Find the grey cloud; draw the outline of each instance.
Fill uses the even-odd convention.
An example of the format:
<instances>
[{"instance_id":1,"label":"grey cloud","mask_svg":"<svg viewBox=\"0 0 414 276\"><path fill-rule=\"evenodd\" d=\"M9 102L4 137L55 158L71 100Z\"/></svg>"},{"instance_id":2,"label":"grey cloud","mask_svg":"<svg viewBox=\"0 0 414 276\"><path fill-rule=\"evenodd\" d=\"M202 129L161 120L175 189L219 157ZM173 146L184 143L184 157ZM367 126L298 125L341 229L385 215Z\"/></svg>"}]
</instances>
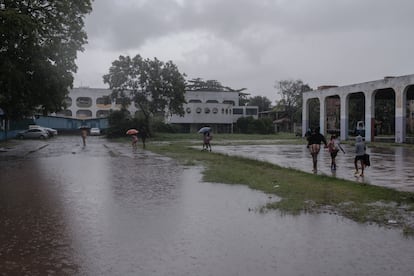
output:
<instances>
[{"instance_id":1,"label":"grey cloud","mask_svg":"<svg viewBox=\"0 0 414 276\"><path fill-rule=\"evenodd\" d=\"M106 43L105 47L109 49L125 49L138 48L149 39L182 32L208 31L232 43L240 43L240 47L246 44L247 50L255 45L254 41L248 41L257 37L257 31L264 30L268 39L277 38L280 31L300 36L318 33L348 32L364 30L368 31L381 29L390 30L398 28L408 28L414 25L414 18L410 15L414 7L414 1L406 0L389 1L385 0L344 0L340 1L324 0L275 1L267 0L188 0L180 4L171 0L163 0L141 1L141 5L115 5L113 1L107 0L94 1L94 9L87 22L88 35L92 39L105 38ZM258 51L262 50L257 43Z\"/></svg>"},{"instance_id":2,"label":"grey cloud","mask_svg":"<svg viewBox=\"0 0 414 276\"><path fill-rule=\"evenodd\" d=\"M312 86L330 83L340 85L382 78L384 74L410 74L413 67L411 55L413 18L414 1L408 0L212 0L94 0L92 13L87 19L87 30L90 43L87 47L88 52L98 48L103 52L120 53L151 47L149 43L158 43L158 38L173 37L177 34L191 34L191 38L202 34L202 43L196 43L197 47L189 47L189 52L183 52L178 60L170 56L190 77L199 77L215 79L234 87L246 87L261 92L272 91L275 80L290 78L301 78Z\"/></svg>"}]
</instances>

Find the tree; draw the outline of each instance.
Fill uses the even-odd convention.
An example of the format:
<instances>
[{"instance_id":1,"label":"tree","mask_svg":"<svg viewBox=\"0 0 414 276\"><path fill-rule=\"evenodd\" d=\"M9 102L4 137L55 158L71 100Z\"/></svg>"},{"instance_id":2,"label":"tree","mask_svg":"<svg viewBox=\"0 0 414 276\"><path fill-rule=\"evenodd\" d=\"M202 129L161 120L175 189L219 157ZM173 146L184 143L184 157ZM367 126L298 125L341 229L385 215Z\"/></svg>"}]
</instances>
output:
<instances>
[{"instance_id":1,"label":"tree","mask_svg":"<svg viewBox=\"0 0 414 276\"><path fill-rule=\"evenodd\" d=\"M281 100L279 101L277 105L284 108L286 115L290 121L291 130L293 130L293 123L301 121L302 103L302 93L312 90L308 84L304 84L301 80L283 80L277 82L275 86L281 96Z\"/></svg>"},{"instance_id":2,"label":"tree","mask_svg":"<svg viewBox=\"0 0 414 276\"><path fill-rule=\"evenodd\" d=\"M36 112L48 113L61 110L64 105L64 99L69 92L68 89L73 85L73 74L77 69L75 62L77 51L83 50L82 45L86 44L87 36L83 29L84 25L84 16L92 10L91 0L78 1L64 0L57 1L45 0L0 0L0 107L5 111L5 115L9 118L20 118L26 115L32 115Z\"/></svg>"},{"instance_id":3,"label":"tree","mask_svg":"<svg viewBox=\"0 0 414 276\"><path fill-rule=\"evenodd\" d=\"M267 97L263 96L256 96L254 97L250 97L248 101L248 105L251 106L258 106L259 108L259 112L270 110L271 102Z\"/></svg>"},{"instance_id":4,"label":"tree","mask_svg":"<svg viewBox=\"0 0 414 276\"><path fill-rule=\"evenodd\" d=\"M186 89L188 90L195 91L203 91L224 92L241 92L247 89L246 88L236 89L227 86L223 86L219 81L215 80L207 80L205 81L201 78L194 78L196 79L189 80L186 85Z\"/></svg>"},{"instance_id":5,"label":"tree","mask_svg":"<svg viewBox=\"0 0 414 276\"><path fill-rule=\"evenodd\" d=\"M246 88L236 89L227 86L223 86L219 81L215 80L209 80L205 81L201 78L196 78L191 80L187 81L186 88L186 90L197 91L219 92L239 92L239 105L245 105L248 101L247 96L250 94L246 93L241 92L247 89Z\"/></svg>"},{"instance_id":6,"label":"tree","mask_svg":"<svg viewBox=\"0 0 414 276\"><path fill-rule=\"evenodd\" d=\"M184 75L180 73L176 66L171 60L165 63L155 58L153 60L147 59L143 59L139 54L132 58L128 56L120 56L118 60L113 61L112 65L109 70L109 73L103 76L104 83L107 83L112 91L112 97L117 98L126 99L130 104L132 100L138 107L142 113L145 119L146 126L149 130L150 122L150 118L156 115L165 115L165 112L172 114L184 115L183 105L185 102L185 82Z\"/></svg>"},{"instance_id":7,"label":"tree","mask_svg":"<svg viewBox=\"0 0 414 276\"><path fill-rule=\"evenodd\" d=\"M236 131L240 133L245 133L250 134L254 133L265 134L269 134L274 133L274 129L272 120L270 118L266 118L254 119L254 118L250 116L248 117L241 117L237 120L236 125Z\"/></svg>"}]
</instances>

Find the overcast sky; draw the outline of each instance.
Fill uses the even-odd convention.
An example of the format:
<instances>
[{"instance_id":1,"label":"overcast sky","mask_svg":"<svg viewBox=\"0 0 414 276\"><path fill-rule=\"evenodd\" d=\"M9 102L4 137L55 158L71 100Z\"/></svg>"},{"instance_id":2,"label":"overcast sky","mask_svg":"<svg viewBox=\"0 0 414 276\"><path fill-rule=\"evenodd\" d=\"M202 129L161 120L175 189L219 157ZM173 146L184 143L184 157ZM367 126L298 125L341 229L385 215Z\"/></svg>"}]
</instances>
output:
<instances>
[{"instance_id":1,"label":"overcast sky","mask_svg":"<svg viewBox=\"0 0 414 276\"><path fill-rule=\"evenodd\" d=\"M78 53L78 71L75 77L75 86L106 87L101 78L107 73L111 63L121 55L135 56L139 54L145 58L157 58L163 61L171 60L178 66L179 71L187 75L187 79L200 78L207 80L216 80L235 89L244 88L253 96L265 96L274 102L279 97L274 86L278 80L300 79L315 89L321 85L345 85L381 79L385 76L396 76L414 74L414 0L115 0L94 0L92 13L86 17L87 44L84 52Z\"/></svg>"}]
</instances>

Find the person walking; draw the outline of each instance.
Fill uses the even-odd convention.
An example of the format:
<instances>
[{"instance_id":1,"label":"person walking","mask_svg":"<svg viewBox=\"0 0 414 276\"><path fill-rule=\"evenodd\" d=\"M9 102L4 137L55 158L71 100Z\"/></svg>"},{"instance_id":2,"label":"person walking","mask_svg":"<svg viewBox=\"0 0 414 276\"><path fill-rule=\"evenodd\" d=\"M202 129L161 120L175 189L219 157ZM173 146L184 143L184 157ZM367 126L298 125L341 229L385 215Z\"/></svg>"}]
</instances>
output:
<instances>
[{"instance_id":1,"label":"person walking","mask_svg":"<svg viewBox=\"0 0 414 276\"><path fill-rule=\"evenodd\" d=\"M340 149L345 155L345 152L341 145L339 140L336 136L335 134L332 134L329 142L327 147L331 157L331 170L334 171L336 170L336 158L337 154L339 151Z\"/></svg>"},{"instance_id":2,"label":"person walking","mask_svg":"<svg viewBox=\"0 0 414 276\"><path fill-rule=\"evenodd\" d=\"M134 150L137 149L137 145L138 139L137 134L132 134L131 136L132 142L131 140L132 147Z\"/></svg>"},{"instance_id":3,"label":"person walking","mask_svg":"<svg viewBox=\"0 0 414 276\"><path fill-rule=\"evenodd\" d=\"M143 147L144 150L146 146L146 139L148 135L147 134L145 127L143 127L141 128L139 133L142 141Z\"/></svg>"},{"instance_id":4,"label":"person walking","mask_svg":"<svg viewBox=\"0 0 414 276\"><path fill-rule=\"evenodd\" d=\"M317 157L319 153L321 143L324 143L326 149L327 143L325 138L320 132L320 128L318 127L314 129L313 130L311 134L308 138L308 142L307 147L309 150L312 157L313 167L313 172L317 174Z\"/></svg>"},{"instance_id":5,"label":"person walking","mask_svg":"<svg viewBox=\"0 0 414 276\"><path fill-rule=\"evenodd\" d=\"M204 132L203 137L203 150L209 150L211 153L211 146L210 142L212 138L212 136L209 131L205 131L207 132Z\"/></svg>"},{"instance_id":6,"label":"person walking","mask_svg":"<svg viewBox=\"0 0 414 276\"><path fill-rule=\"evenodd\" d=\"M81 128L81 136L83 144L83 147L87 146L86 145L86 139L88 131L86 128Z\"/></svg>"},{"instance_id":7,"label":"person walking","mask_svg":"<svg viewBox=\"0 0 414 276\"><path fill-rule=\"evenodd\" d=\"M360 176L363 177L364 176L365 160L365 155L366 147L364 142L362 136L358 135L357 137L356 135L355 151L356 155L354 161L355 171L355 175L359 175L358 162L360 160L361 170Z\"/></svg>"}]
</instances>

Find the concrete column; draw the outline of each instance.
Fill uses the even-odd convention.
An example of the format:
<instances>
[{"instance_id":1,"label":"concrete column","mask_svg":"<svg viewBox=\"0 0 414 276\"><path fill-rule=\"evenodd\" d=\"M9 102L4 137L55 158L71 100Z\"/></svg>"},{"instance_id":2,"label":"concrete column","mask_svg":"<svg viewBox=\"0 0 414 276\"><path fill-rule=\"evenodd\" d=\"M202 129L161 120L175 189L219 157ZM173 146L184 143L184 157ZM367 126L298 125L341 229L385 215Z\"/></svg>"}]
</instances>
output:
<instances>
[{"instance_id":1,"label":"concrete column","mask_svg":"<svg viewBox=\"0 0 414 276\"><path fill-rule=\"evenodd\" d=\"M326 122L326 108L325 97L321 96L317 98L319 98L320 106L320 133L325 134Z\"/></svg>"},{"instance_id":2,"label":"concrete column","mask_svg":"<svg viewBox=\"0 0 414 276\"><path fill-rule=\"evenodd\" d=\"M371 142L371 131L373 130L374 126L372 123L372 118L374 118L375 110L375 100L373 95L375 91L366 91L368 92L364 92L365 100L365 141L370 142Z\"/></svg>"},{"instance_id":3,"label":"concrete column","mask_svg":"<svg viewBox=\"0 0 414 276\"><path fill-rule=\"evenodd\" d=\"M349 126L348 126L349 100L348 94L344 94L340 95L340 139L343 140L347 140L348 138Z\"/></svg>"},{"instance_id":4,"label":"concrete column","mask_svg":"<svg viewBox=\"0 0 414 276\"><path fill-rule=\"evenodd\" d=\"M398 143L402 143L405 141L406 135L406 102L406 97L404 91L405 87L398 86L400 87L393 87L395 94L395 142Z\"/></svg>"}]
</instances>

